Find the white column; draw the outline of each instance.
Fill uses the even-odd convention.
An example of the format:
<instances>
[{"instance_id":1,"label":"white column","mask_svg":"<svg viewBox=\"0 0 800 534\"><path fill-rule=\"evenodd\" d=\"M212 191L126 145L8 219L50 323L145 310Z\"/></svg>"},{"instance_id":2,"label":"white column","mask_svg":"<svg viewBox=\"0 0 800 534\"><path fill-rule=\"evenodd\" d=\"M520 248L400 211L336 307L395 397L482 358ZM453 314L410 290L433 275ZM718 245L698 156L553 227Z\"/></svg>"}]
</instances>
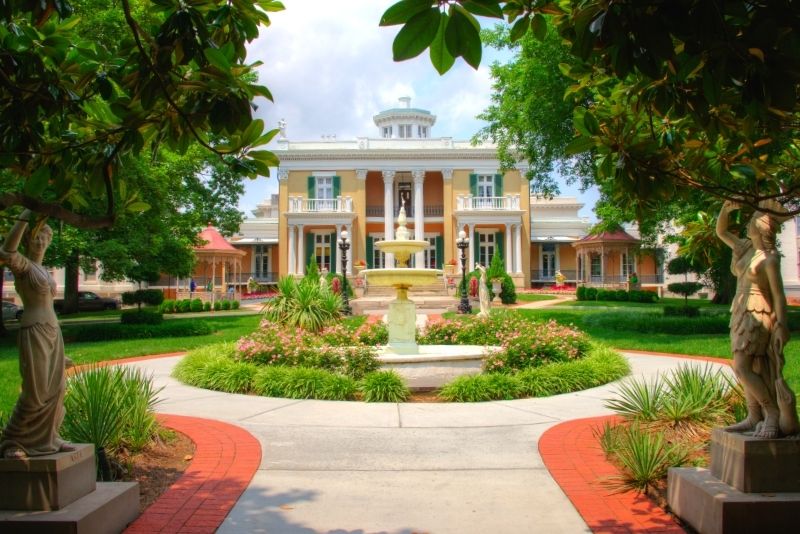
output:
<instances>
[{"instance_id":1,"label":"white column","mask_svg":"<svg viewBox=\"0 0 800 534\"><path fill-rule=\"evenodd\" d=\"M475 233L475 224L468 224L469 231L468 229L469 243L469 248L467 262L468 268L468 272L472 272L475 268L475 247L480 246L477 242L477 237Z\"/></svg>"},{"instance_id":2,"label":"white column","mask_svg":"<svg viewBox=\"0 0 800 534\"><path fill-rule=\"evenodd\" d=\"M416 240L424 240L424 200L423 185L425 177L425 170L413 170L412 174L414 185L413 198L414 214L415 236ZM415 264L418 268L424 265L424 251L420 251L415 254Z\"/></svg>"},{"instance_id":3,"label":"white column","mask_svg":"<svg viewBox=\"0 0 800 534\"><path fill-rule=\"evenodd\" d=\"M288 239L288 274L292 275L296 273L296 260L297 256L296 237L296 230L294 225L288 225L288 230L289 234Z\"/></svg>"},{"instance_id":4,"label":"white column","mask_svg":"<svg viewBox=\"0 0 800 534\"><path fill-rule=\"evenodd\" d=\"M341 251L338 247L338 240L340 239L343 225L338 224L334 226L336 227L334 243L332 243L332 247L336 247L336 259L335 264L333 271L337 274L342 274L341 265Z\"/></svg>"},{"instance_id":5,"label":"white column","mask_svg":"<svg viewBox=\"0 0 800 534\"><path fill-rule=\"evenodd\" d=\"M352 224L347 224L346 227L351 244L351 248L349 254L347 265L347 269L346 273L348 276L352 275L352 267L354 255L355 250L353 245L354 241L352 230Z\"/></svg>"},{"instance_id":6,"label":"white column","mask_svg":"<svg viewBox=\"0 0 800 534\"><path fill-rule=\"evenodd\" d=\"M395 171L390 170L382 172L384 183L384 209L385 215L384 219L385 227L384 232L386 241L394 239L393 214L394 209L393 188L393 183ZM394 255L390 253L385 253L385 268L394 268L395 264L394 259Z\"/></svg>"},{"instance_id":7,"label":"white column","mask_svg":"<svg viewBox=\"0 0 800 534\"><path fill-rule=\"evenodd\" d=\"M303 276L305 273L305 237L303 233L303 224L297 225L298 231L298 257L297 274Z\"/></svg>"},{"instance_id":8,"label":"white column","mask_svg":"<svg viewBox=\"0 0 800 534\"><path fill-rule=\"evenodd\" d=\"M522 227L521 223L516 225L515 256L516 256L515 261L515 273L522 274Z\"/></svg>"},{"instance_id":9,"label":"white column","mask_svg":"<svg viewBox=\"0 0 800 534\"><path fill-rule=\"evenodd\" d=\"M514 272L514 265L513 260L514 256L512 253L512 226L510 223L506 223L505 228L505 256L504 263L505 261L506 272L510 274Z\"/></svg>"}]
</instances>

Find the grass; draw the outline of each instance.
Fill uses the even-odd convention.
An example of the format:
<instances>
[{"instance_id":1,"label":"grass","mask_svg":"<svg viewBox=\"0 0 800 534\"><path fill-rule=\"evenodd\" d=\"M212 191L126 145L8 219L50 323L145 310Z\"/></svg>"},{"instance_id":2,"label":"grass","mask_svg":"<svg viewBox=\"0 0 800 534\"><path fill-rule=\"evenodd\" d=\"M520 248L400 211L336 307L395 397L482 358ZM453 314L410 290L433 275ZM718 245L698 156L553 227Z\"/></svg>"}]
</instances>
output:
<instances>
[{"instance_id":1,"label":"grass","mask_svg":"<svg viewBox=\"0 0 800 534\"><path fill-rule=\"evenodd\" d=\"M556 296L552 295L545 294L525 293L517 292L517 302L531 302L540 301L553 300L557 298Z\"/></svg>"},{"instance_id":2,"label":"grass","mask_svg":"<svg viewBox=\"0 0 800 534\"><path fill-rule=\"evenodd\" d=\"M174 319L178 321L205 321L215 330L212 334L201 336L158 338L99 342L68 343L65 347L66 353L77 365L138 356L191 350L210 344L228 341L236 341L241 337L252 332L258 326L260 315L237 315L225 316L217 315L208 317ZM15 334L0 340L0 413L9 414L18 395L20 384L20 378L18 370L18 356Z\"/></svg>"}]
</instances>

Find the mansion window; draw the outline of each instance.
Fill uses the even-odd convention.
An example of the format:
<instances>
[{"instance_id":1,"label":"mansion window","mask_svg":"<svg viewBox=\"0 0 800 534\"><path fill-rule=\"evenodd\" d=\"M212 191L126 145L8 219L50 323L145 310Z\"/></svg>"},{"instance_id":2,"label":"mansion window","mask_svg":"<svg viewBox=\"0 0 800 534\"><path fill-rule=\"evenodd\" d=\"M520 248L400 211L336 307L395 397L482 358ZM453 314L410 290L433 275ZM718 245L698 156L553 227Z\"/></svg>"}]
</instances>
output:
<instances>
[{"instance_id":1,"label":"mansion window","mask_svg":"<svg viewBox=\"0 0 800 534\"><path fill-rule=\"evenodd\" d=\"M376 247L373 248L372 268L385 268L385 254ZM383 238L374 238L373 243L383 241Z\"/></svg>"},{"instance_id":2,"label":"mansion window","mask_svg":"<svg viewBox=\"0 0 800 534\"><path fill-rule=\"evenodd\" d=\"M332 175L327 177L316 177L316 196L318 203L317 209L326 210L333 210L333 179Z\"/></svg>"},{"instance_id":3,"label":"mansion window","mask_svg":"<svg viewBox=\"0 0 800 534\"><path fill-rule=\"evenodd\" d=\"M635 267L634 256L626 253L622 253L621 257L622 275L626 278L631 275L635 271Z\"/></svg>"},{"instance_id":4,"label":"mansion window","mask_svg":"<svg viewBox=\"0 0 800 534\"><path fill-rule=\"evenodd\" d=\"M418 137L421 138L427 138L428 136L428 127L426 126L420 126L422 125L418 126Z\"/></svg>"},{"instance_id":5,"label":"mansion window","mask_svg":"<svg viewBox=\"0 0 800 534\"><path fill-rule=\"evenodd\" d=\"M601 277L601 255L591 255L590 272L592 278L598 277L597 278Z\"/></svg>"},{"instance_id":6,"label":"mansion window","mask_svg":"<svg viewBox=\"0 0 800 534\"><path fill-rule=\"evenodd\" d=\"M424 239L429 242L429 247L424 250L424 259L425 263L424 267L431 269L436 269L438 264L437 259L436 241L436 237L430 237Z\"/></svg>"},{"instance_id":7,"label":"mansion window","mask_svg":"<svg viewBox=\"0 0 800 534\"><path fill-rule=\"evenodd\" d=\"M332 269L331 262L332 257L331 250L331 234L314 234L314 247L313 256L320 271L325 270L332 272L336 269Z\"/></svg>"},{"instance_id":8,"label":"mansion window","mask_svg":"<svg viewBox=\"0 0 800 534\"><path fill-rule=\"evenodd\" d=\"M399 130L399 134L398 137L403 138L411 138L412 136L412 125L408 124L402 124L398 126Z\"/></svg>"},{"instance_id":9,"label":"mansion window","mask_svg":"<svg viewBox=\"0 0 800 534\"><path fill-rule=\"evenodd\" d=\"M385 138L391 138L392 136L392 126L387 126L382 128L382 137Z\"/></svg>"},{"instance_id":10,"label":"mansion window","mask_svg":"<svg viewBox=\"0 0 800 534\"><path fill-rule=\"evenodd\" d=\"M492 258L495 253L495 234L490 232L484 233L482 232L478 232L478 263L488 268Z\"/></svg>"},{"instance_id":11,"label":"mansion window","mask_svg":"<svg viewBox=\"0 0 800 534\"><path fill-rule=\"evenodd\" d=\"M269 278L269 250L267 246L263 245L256 245L254 249L254 261L253 276L257 279L265 279Z\"/></svg>"},{"instance_id":12,"label":"mansion window","mask_svg":"<svg viewBox=\"0 0 800 534\"><path fill-rule=\"evenodd\" d=\"M555 243L543 243L541 246L542 270L542 279L555 279L556 263L556 247Z\"/></svg>"},{"instance_id":13,"label":"mansion window","mask_svg":"<svg viewBox=\"0 0 800 534\"><path fill-rule=\"evenodd\" d=\"M491 208L491 199L494 195L494 175L479 175L477 178L477 186L476 195L478 198L478 207Z\"/></svg>"}]
</instances>

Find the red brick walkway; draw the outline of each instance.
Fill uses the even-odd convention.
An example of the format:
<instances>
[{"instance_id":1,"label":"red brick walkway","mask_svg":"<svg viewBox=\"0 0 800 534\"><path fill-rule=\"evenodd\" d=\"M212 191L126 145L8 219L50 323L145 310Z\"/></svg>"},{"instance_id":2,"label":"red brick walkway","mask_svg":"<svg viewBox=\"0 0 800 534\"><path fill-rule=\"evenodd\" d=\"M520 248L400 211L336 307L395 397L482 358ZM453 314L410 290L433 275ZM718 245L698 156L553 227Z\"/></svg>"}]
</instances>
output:
<instances>
[{"instance_id":1,"label":"red brick walkway","mask_svg":"<svg viewBox=\"0 0 800 534\"><path fill-rule=\"evenodd\" d=\"M162 414L158 416L162 424L185 434L195 442L196 448L193 460L182 476L124 532L133 534L168 533L202 534L215 532L248 485L260 464L261 458L260 444L250 433L233 425L201 418Z\"/></svg>"},{"instance_id":2,"label":"red brick walkway","mask_svg":"<svg viewBox=\"0 0 800 534\"><path fill-rule=\"evenodd\" d=\"M666 513L644 496L632 491L615 493L602 483L619 473L607 460L594 434L595 429L602 428L604 421L615 422L615 415L567 421L546 431L539 441L539 451L551 475L572 502L591 530L596 533L622 534L635 533L684 533L683 529Z\"/></svg>"}]
</instances>

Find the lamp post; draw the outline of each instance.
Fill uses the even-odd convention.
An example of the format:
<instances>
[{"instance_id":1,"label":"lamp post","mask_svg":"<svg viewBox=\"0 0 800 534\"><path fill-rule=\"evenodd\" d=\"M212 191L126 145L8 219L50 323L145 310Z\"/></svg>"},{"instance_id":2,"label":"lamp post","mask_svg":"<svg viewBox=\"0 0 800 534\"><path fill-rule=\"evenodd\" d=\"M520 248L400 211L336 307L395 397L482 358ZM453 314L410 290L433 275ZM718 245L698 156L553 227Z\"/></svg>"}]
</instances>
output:
<instances>
[{"instance_id":1,"label":"lamp post","mask_svg":"<svg viewBox=\"0 0 800 534\"><path fill-rule=\"evenodd\" d=\"M459 234L456 243L457 248L461 251L462 283L464 289L462 292L460 302L458 308L459 313L466 314L470 314L472 310L467 294L468 290L466 282L466 250L469 246L469 239L463 230L459 232Z\"/></svg>"},{"instance_id":2,"label":"lamp post","mask_svg":"<svg viewBox=\"0 0 800 534\"><path fill-rule=\"evenodd\" d=\"M350 248L350 240L347 230L342 230L340 237L337 241L338 247L341 252L342 277L343 281L342 285L343 305L343 315L352 315L352 310L349 304L348 292L347 267L347 252Z\"/></svg>"}]
</instances>

